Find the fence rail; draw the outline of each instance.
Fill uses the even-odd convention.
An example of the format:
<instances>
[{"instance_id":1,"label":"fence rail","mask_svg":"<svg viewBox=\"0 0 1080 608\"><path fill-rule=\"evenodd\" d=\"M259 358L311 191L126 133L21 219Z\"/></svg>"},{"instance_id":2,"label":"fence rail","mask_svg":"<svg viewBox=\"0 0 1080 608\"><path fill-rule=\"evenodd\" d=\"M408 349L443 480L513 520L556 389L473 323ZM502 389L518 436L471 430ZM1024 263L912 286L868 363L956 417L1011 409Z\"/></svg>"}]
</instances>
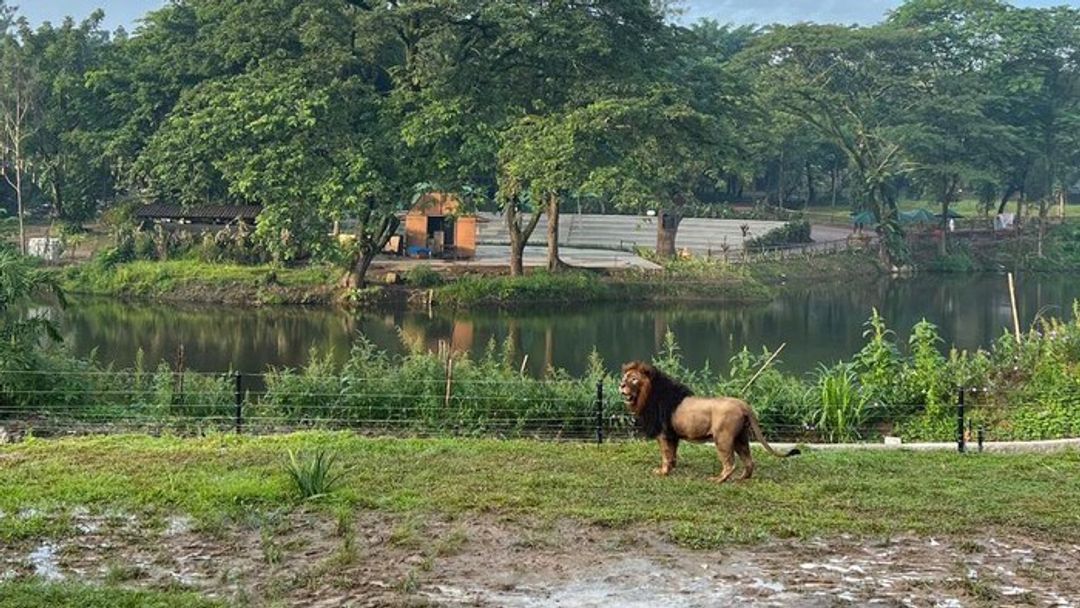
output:
<instances>
[{"instance_id":1,"label":"fence rail","mask_svg":"<svg viewBox=\"0 0 1080 608\"><path fill-rule=\"evenodd\" d=\"M459 436L604 442L635 437L636 423L624 406L613 380L579 379L531 380L510 388L505 380L470 380L454 384L451 373L445 378L417 379L410 390L404 387L391 388L334 375L299 375L180 372L24 371L0 370L0 441L26 433L44 436L132 432L188 434L220 433L269 434L313 429L348 430L361 434L411 436ZM830 442L854 438L880 441L898 423L927 411L923 403L868 403L859 410L857 419L838 429L833 421L807 422L810 405L795 403L758 412L770 441ZM967 451L969 442L981 445L989 433L981 421L1004 406L976 401L977 389L963 389L956 394L955 435L958 451Z\"/></svg>"}]
</instances>

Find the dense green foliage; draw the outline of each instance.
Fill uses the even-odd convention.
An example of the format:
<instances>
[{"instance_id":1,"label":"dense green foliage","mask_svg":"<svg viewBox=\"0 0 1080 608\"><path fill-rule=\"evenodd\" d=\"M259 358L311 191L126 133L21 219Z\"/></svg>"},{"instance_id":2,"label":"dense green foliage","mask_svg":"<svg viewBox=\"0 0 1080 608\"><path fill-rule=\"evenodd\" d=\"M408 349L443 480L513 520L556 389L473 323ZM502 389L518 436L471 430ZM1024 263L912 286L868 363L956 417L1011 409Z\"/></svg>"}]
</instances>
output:
<instances>
[{"instance_id":1,"label":"dense green foliage","mask_svg":"<svg viewBox=\"0 0 1080 608\"><path fill-rule=\"evenodd\" d=\"M1041 319L1017 344L1014 336L1004 335L988 350L943 352L936 328L925 320L914 327L908 344L900 345L876 310L866 324L866 345L848 361L826 366L805 377L790 376L774 363L752 382L771 354L741 351L723 368L686 369L673 334L653 362L700 393L747 398L773 437L834 441L874 438L888 432L908 439L951 440L955 432L955 407L960 389L968 389L968 421L986 427L992 440L1080 436L1080 320ZM576 378L552 369L542 379L524 375L508 340L501 348L493 342L480 358L429 352L416 343L405 356L393 356L361 341L339 367L331 353L313 353L303 368L268 370L258 391L247 380L243 410L245 428L259 430L336 426L401 433L563 437L585 438L594 435L596 382L602 379L605 389L605 428L621 435L633 426L618 401L616 380L594 356L587 376ZM235 378L228 374L196 374L162 365L106 374L97 364L56 356L39 361L32 374L5 373L6 403L13 419L34 411L55 424L80 426L114 422L139 428L165 426L189 432L205 428L232 429L235 422Z\"/></svg>"},{"instance_id":2,"label":"dense green foliage","mask_svg":"<svg viewBox=\"0 0 1080 608\"><path fill-rule=\"evenodd\" d=\"M799 220L786 223L781 227L773 229L761 236L744 242L744 247L749 250L759 250L790 245L802 244L812 242L811 235L811 227L809 221Z\"/></svg>"},{"instance_id":3,"label":"dense green foliage","mask_svg":"<svg viewBox=\"0 0 1080 608\"><path fill-rule=\"evenodd\" d=\"M244 202L264 208L253 237L262 256L284 261L311 254L350 268L349 283L358 287L373 254L398 226L393 211L408 205L419 190L439 189L460 194L467 205L546 213L553 219L567 202L605 210L658 209L675 220L691 213L717 215L716 203L757 202L778 209L828 203L871 211L881 223L883 255L890 262L908 261L896 205L902 195L930 200L945 212L962 196L978 196L984 209L1002 211L1014 199L1021 213L1044 220L1080 175L1080 60L1080 12L1073 8L1019 8L999 0L908 0L878 25L859 27L805 24L764 28L675 23L658 2L635 0L572 2L440 0L422 3L371 3L348 0L190 0L151 11L133 35L102 31L101 14L33 28L0 2L0 111L4 124L4 207L49 215L62 222L81 223L103 210L136 198L188 203ZM344 254L330 236L334 223L357 237ZM523 248L533 227L518 223L513 248ZM551 270L560 268L553 248Z\"/></svg>"}]
</instances>

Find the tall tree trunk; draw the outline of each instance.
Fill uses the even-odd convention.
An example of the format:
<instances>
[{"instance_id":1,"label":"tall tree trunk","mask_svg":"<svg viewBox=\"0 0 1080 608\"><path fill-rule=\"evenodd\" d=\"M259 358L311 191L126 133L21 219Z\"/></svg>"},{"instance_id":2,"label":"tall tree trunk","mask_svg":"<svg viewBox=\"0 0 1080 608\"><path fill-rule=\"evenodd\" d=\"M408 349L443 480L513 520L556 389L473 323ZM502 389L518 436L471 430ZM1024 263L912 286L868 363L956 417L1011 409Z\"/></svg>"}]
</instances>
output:
<instances>
[{"instance_id":1,"label":"tall tree trunk","mask_svg":"<svg viewBox=\"0 0 1080 608\"><path fill-rule=\"evenodd\" d=\"M811 206L815 202L816 196L811 163L808 160L805 164L805 168L807 189L807 207Z\"/></svg>"},{"instance_id":2,"label":"tall tree trunk","mask_svg":"<svg viewBox=\"0 0 1080 608\"><path fill-rule=\"evenodd\" d=\"M1049 198L1053 194L1049 194L1040 200L1037 239L1037 255L1040 259L1044 257L1043 247L1046 229L1045 228L1049 213L1049 206L1051 201Z\"/></svg>"},{"instance_id":3,"label":"tall tree trunk","mask_svg":"<svg viewBox=\"0 0 1080 608\"><path fill-rule=\"evenodd\" d=\"M52 181L50 189L53 206L53 217L57 219L62 219L64 214L63 208L64 206L59 170Z\"/></svg>"},{"instance_id":4,"label":"tall tree trunk","mask_svg":"<svg viewBox=\"0 0 1080 608\"><path fill-rule=\"evenodd\" d=\"M676 241L678 228L682 218L679 214L672 212L661 210L657 219L657 231L656 252L658 257L665 259L669 259L675 257L676 253Z\"/></svg>"},{"instance_id":5,"label":"tall tree trunk","mask_svg":"<svg viewBox=\"0 0 1080 608\"><path fill-rule=\"evenodd\" d=\"M780 209L784 209L785 204L784 195L784 151L781 147L779 158L779 161L777 175L777 202Z\"/></svg>"},{"instance_id":6,"label":"tall tree trunk","mask_svg":"<svg viewBox=\"0 0 1080 608\"><path fill-rule=\"evenodd\" d=\"M839 169L834 165L830 171L831 185L831 206L836 208L838 189L838 177Z\"/></svg>"},{"instance_id":7,"label":"tall tree trunk","mask_svg":"<svg viewBox=\"0 0 1080 608\"><path fill-rule=\"evenodd\" d=\"M522 226L522 216L517 199L507 202L506 210L507 227L511 242L510 251L510 266L511 276L520 276L524 275L523 258L523 251L529 239L533 233L541 217L541 213L534 213L526 225Z\"/></svg>"},{"instance_id":8,"label":"tall tree trunk","mask_svg":"<svg viewBox=\"0 0 1080 608\"><path fill-rule=\"evenodd\" d=\"M358 255L341 281L343 287L349 289L358 289L364 285L367 273L374 258L385 246L400 225L400 220L392 213L387 213L380 221L378 226L374 232L369 232L363 221L358 227L357 238Z\"/></svg>"},{"instance_id":9,"label":"tall tree trunk","mask_svg":"<svg viewBox=\"0 0 1080 608\"><path fill-rule=\"evenodd\" d=\"M547 198L547 216L548 220L547 227L548 261L547 267L550 272L557 272L566 266L559 257L559 198L557 194L553 193L548 193Z\"/></svg>"},{"instance_id":10,"label":"tall tree trunk","mask_svg":"<svg viewBox=\"0 0 1080 608\"><path fill-rule=\"evenodd\" d=\"M939 254L944 257L948 252L948 238L949 216L948 218L949 205L948 198L946 196L942 203L942 216L941 229L942 233L939 245Z\"/></svg>"},{"instance_id":11,"label":"tall tree trunk","mask_svg":"<svg viewBox=\"0 0 1080 608\"><path fill-rule=\"evenodd\" d=\"M1000 201L997 210L997 214L1001 214L1005 212L1006 207L1009 200L1017 191L1017 188L1011 184L1006 187Z\"/></svg>"},{"instance_id":12,"label":"tall tree trunk","mask_svg":"<svg viewBox=\"0 0 1080 608\"><path fill-rule=\"evenodd\" d=\"M17 212L19 228L20 252L24 255L28 254L27 245L27 239L25 229L24 215L25 215L23 200L22 179L22 172L18 148L16 148L15 175L15 186L17 205Z\"/></svg>"}]
</instances>

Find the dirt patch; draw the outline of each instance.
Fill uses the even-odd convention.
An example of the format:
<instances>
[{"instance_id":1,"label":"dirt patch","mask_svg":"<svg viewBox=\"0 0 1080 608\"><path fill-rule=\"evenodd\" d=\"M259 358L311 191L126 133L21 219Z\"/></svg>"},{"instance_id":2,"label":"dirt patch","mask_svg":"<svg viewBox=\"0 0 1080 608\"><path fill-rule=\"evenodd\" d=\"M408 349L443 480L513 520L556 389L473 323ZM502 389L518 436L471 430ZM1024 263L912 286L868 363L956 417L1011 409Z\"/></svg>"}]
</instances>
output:
<instances>
[{"instance_id":1,"label":"dirt patch","mask_svg":"<svg viewBox=\"0 0 1080 608\"><path fill-rule=\"evenodd\" d=\"M261 513L247 519L200 526L183 515L149 522L128 514L72 512L73 536L0 545L0 578L14 579L34 577L148 588L185 588L241 605L340 606L390 606L413 605L534 607L561 606L709 606L735 604L758 606L997 606L1001 605L1080 606L1080 581L1073 574L1080 557L1080 545L1021 537L990 535L966 539L900 538L869 540L846 538L777 541L704 553L675 546L654 529L615 529L547 522L503 520L490 515L465 518L399 519L380 514Z\"/></svg>"}]
</instances>

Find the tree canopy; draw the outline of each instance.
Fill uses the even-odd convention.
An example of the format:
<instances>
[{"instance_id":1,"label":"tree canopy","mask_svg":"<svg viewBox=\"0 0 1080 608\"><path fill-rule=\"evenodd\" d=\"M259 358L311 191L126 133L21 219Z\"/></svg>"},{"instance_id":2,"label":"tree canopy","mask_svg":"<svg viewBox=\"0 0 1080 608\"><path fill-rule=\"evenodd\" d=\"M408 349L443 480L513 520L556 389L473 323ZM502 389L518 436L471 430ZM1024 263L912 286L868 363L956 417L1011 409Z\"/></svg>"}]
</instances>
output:
<instances>
[{"instance_id":1,"label":"tree canopy","mask_svg":"<svg viewBox=\"0 0 1080 608\"><path fill-rule=\"evenodd\" d=\"M992 211L1029 203L1043 215L1080 177L1080 11L1072 8L1019 8L999 0L908 0L877 25L726 26L712 20L680 26L658 2L647 0L180 0L148 13L133 32L104 32L100 12L33 27L0 0L0 115L4 178L0 204L14 215L36 213L67 223L82 223L121 200L262 205L256 237L282 263L306 255L340 257L330 226L345 225L356 234L356 250L346 257L355 283L419 185L467 195L477 205L506 211L519 253L536 222L520 222L521 212L546 213L556 226L560 206L570 200L628 213L652 209L674 218L729 202L790 208L829 203L871 213L881 222L885 257L894 262L905 256L896 202L904 195L934 201L944 216L962 193L976 193ZM558 266L557 235L549 233L553 268Z\"/></svg>"}]
</instances>

